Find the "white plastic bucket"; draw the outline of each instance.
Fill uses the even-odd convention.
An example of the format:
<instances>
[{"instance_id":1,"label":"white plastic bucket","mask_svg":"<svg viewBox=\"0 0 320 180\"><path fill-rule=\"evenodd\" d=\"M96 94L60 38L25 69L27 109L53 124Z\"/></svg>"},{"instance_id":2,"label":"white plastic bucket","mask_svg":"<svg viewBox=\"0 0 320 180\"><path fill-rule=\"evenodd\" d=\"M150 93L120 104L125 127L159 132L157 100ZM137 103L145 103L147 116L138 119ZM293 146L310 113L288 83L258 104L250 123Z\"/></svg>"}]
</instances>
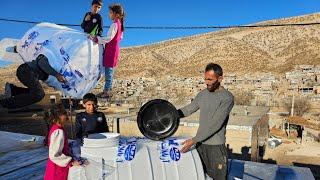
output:
<instances>
[{"instance_id":1,"label":"white plastic bucket","mask_svg":"<svg viewBox=\"0 0 320 180\"><path fill-rule=\"evenodd\" d=\"M120 134L116 133L97 133L95 134L89 134L87 138L84 138L83 145L83 147L90 148L101 148L110 147L114 147L118 146L119 138L120 138Z\"/></svg>"}]
</instances>

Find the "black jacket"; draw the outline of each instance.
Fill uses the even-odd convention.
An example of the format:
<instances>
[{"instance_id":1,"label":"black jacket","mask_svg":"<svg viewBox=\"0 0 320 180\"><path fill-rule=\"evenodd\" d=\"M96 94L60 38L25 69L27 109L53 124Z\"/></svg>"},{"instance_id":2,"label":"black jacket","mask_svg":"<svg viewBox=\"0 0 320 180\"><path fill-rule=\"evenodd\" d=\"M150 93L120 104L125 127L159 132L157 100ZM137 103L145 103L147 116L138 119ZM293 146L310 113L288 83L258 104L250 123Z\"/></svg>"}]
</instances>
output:
<instances>
[{"instance_id":1,"label":"black jacket","mask_svg":"<svg viewBox=\"0 0 320 180\"><path fill-rule=\"evenodd\" d=\"M109 132L106 120L104 113L100 112L96 112L92 114L89 114L85 112L81 112L76 114L76 138L82 142L83 138L84 137L85 137L89 134L98 133Z\"/></svg>"},{"instance_id":2,"label":"black jacket","mask_svg":"<svg viewBox=\"0 0 320 180\"><path fill-rule=\"evenodd\" d=\"M96 31L95 34L95 35L102 36L103 30L103 22L102 18L100 14L94 14L93 16L91 12L87 12L84 17L83 20L82 24L81 25L82 29L84 29L84 32L89 33L91 33L93 29L97 26L98 26ZM85 18L89 13L91 16L90 20L89 21L85 21Z\"/></svg>"},{"instance_id":3,"label":"black jacket","mask_svg":"<svg viewBox=\"0 0 320 180\"><path fill-rule=\"evenodd\" d=\"M59 73L51 67L48 61L47 57L41 54L36 58L36 59L30 62L26 62L26 63L38 77L36 77L40 80L44 81L48 79L49 75L55 76Z\"/></svg>"}]
</instances>

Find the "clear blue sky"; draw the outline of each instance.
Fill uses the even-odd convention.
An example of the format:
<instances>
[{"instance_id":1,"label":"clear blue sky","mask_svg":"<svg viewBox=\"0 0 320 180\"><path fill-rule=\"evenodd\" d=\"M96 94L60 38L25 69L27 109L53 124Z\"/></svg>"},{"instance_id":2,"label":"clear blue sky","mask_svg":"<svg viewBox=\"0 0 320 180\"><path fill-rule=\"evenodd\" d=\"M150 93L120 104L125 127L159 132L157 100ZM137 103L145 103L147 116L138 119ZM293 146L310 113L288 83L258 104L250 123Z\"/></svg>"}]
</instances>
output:
<instances>
[{"instance_id":1,"label":"clear blue sky","mask_svg":"<svg viewBox=\"0 0 320 180\"><path fill-rule=\"evenodd\" d=\"M222 0L218 1L212 0L160 0L156 1L148 0L129 0L107 1L105 0L101 12L104 19L104 25L110 25L110 21L107 16L108 4L115 2L121 3L124 7L127 15L125 25L130 26L208 26L231 25L244 25L266 20L307 14L320 12L320 0ZM57 23L81 24L84 13L90 9L91 4L91 0L17 0L13 1L7 0L0 0L0 18L14 19L32 21L43 21ZM163 40L211 31L213 29L205 30L145 30L127 29L124 34L124 38L121 44L122 47L137 45L142 45ZM34 25L0 21L0 39L5 37L16 38L21 38L26 31ZM107 29L103 32L106 36ZM81 27L75 27L77 30Z\"/></svg>"}]
</instances>

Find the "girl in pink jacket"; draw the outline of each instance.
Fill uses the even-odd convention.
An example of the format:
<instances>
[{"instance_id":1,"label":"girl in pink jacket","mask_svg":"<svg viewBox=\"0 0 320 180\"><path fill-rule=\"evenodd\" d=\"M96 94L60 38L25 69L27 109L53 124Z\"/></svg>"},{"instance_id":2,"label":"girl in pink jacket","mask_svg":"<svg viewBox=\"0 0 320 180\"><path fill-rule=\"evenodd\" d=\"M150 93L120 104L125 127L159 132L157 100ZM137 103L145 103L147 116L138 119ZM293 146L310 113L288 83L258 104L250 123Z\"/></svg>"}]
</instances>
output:
<instances>
[{"instance_id":1,"label":"girl in pink jacket","mask_svg":"<svg viewBox=\"0 0 320 180\"><path fill-rule=\"evenodd\" d=\"M114 70L117 65L118 60L120 52L120 40L122 39L124 28L123 21L124 23L124 15L125 15L123 7L119 4L113 4L109 6L109 17L113 22L110 27L107 34L107 37L98 37L100 36L92 37L90 35L90 39L99 44L104 44L105 46L103 61L103 64L105 68L105 84L103 92L99 95L100 97L105 98L109 98L111 94L112 85Z\"/></svg>"},{"instance_id":2,"label":"girl in pink jacket","mask_svg":"<svg viewBox=\"0 0 320 180\"><path fill-rule=\"evenodd\" d=\"M67 112L63 109L62 105L58 105L58 106L51 109L51 115L50 117L53 123L49 132L48 136L49 156L44 177L45 180L66 180L68 176L69 167L72 165L77 165L81 164L77 161L73 161L71 156L69 152L68 137L66 132L64 128L66 121L68 121Z\"/></svg>"}]
</instances>

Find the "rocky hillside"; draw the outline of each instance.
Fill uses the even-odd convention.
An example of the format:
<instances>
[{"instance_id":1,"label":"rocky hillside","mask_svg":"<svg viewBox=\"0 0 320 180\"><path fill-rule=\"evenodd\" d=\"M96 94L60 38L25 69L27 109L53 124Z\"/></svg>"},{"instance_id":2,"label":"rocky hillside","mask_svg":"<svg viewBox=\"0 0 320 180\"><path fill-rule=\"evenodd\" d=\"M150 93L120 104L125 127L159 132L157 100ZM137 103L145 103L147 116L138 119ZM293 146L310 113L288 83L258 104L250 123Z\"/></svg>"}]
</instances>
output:
<instances>
[{"instance_id":1,"label":"rocky hillside","mask_svg":"<svg viewBox=\"0 0 320 180\"><path fill-rule=\"evenodd\" d=\"M127 48L122 49L120 61L116 76L123 78L136 76L149 77L159 77L170 74L177 76L199 76L205 65L210 62L220 63L227 73L231 73L240 74L258 72L271 72L276 74L284 72L291 69L294 65L303 64L320 64L320 25L312 25L310 26L295 26L275 27L253 28L235 28L212 32L184 38L176 39L143 46ZM289 18L266 21L256 24L310 23L320 22L320 13Z\"/></svg>"}]
</instances>

